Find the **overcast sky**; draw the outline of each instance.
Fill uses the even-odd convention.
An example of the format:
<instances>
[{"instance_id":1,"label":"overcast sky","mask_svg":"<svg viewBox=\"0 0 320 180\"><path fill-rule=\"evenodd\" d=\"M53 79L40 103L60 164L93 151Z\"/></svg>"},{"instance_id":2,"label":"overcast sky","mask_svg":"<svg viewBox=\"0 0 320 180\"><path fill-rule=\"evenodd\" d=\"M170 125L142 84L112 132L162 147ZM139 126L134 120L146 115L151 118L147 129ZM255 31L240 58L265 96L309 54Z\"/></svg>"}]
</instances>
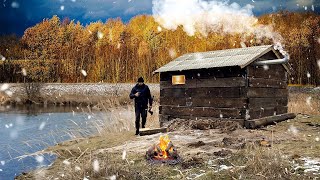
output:
<instances>
[{"instance_id":1,"label":"overcast sky","mask_svg":"<svg viewBox=\"0 0 320 180\"><path fill-rule=\"evenodd\" d=\"M0 0L2 3L0 7L0 34L8 34L15 33L21 36L26 28L32 26L46 18L50 18L54 15L58 15L62 19L65 17L79 21L84 25L88 24L89 22L101 20L103 23L109 18L113 18L120 17L123 21L128 22L132 16L140 14L152 14L152 9L153 3L151 2L157 0ZM313 11L319 14L320 10L320 0L229 0L229 4L235 2L242 6L249 4L254 6L253 11L254 15L258 16L266 13L275 12L280 10L299 11ZM214 0L217 1L224 1L222 0Z\"/></svg>"}]
</instances>

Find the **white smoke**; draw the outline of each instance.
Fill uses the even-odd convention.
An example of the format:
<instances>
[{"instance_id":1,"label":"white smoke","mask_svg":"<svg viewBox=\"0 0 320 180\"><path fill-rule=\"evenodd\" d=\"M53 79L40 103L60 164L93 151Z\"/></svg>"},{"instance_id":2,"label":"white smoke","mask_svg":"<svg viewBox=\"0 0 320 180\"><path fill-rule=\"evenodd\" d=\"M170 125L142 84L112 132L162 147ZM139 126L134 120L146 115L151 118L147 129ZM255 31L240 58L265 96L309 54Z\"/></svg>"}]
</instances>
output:
<instances>
[{"instance_id":1,"label":"white smoke","mask_svg":"<svg viewBox=\"0 0 320 180\"><path fill-rule=\"evenodd\" d=\"M163 27L167 29L174 30L181 25L186 33L191 36L198 32L205 36L207 36L209 32L219 32L231 34L240 34L244 37L255 35L257 39L266 38L271 38L274 42L278 42L282 39L279 34L274 32L271 26L269 26L258 24L258 19L253 14L252 9L255 7L249 4L243 7L236 3L228 4L228 1L222 1L212 0L208 1L202 0L153 0L153 7L152 9L155 20Z\"/></svg>"}]
</instances>

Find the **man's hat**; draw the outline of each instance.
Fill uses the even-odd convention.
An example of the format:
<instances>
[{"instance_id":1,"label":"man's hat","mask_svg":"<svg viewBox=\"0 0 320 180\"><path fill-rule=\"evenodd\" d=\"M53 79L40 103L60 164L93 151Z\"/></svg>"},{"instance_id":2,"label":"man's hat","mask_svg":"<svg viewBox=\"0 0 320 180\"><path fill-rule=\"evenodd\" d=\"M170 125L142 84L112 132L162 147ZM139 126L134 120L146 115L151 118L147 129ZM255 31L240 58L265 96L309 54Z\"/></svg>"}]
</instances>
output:
<instances>
[{"instance_id":1,"label":"man's hat","mask_svg":"<svg viewBox=\"0 0 320 180\"><path fill-rule=\"evenodd\" d=\"M137 82L144 82L144 79L141 77L139 77Z\"/></svg>"}]
</instances>

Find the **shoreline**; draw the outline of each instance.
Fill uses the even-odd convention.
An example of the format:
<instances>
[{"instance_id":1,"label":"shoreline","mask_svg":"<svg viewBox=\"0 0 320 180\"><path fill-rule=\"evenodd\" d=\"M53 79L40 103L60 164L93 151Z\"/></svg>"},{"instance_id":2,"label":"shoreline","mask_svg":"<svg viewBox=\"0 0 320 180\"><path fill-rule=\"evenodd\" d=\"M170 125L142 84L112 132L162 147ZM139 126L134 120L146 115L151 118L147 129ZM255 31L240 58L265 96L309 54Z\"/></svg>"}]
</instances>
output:
<instances>
[{"instance_id":1,"label":"shoreline","mask_svg":"<svg viewBox=\"0 0 320 180\"><path fill-rule=\"evenodd\" d=\"M116 84L108 83L45 83L37 84L9 83L0 83L0 87L4 87L2 91L0 91L0 105L4 106L9 105L13 106L17 105L34 104L40 106L46 107L51 105L58 106L90 106L92 107L97 106L97 108L101 108L101 105L104 106L123 105L130 104L129 94L132 88L136 84L132 83L120 83ZM147 84L155 98L158 99L160 90L159 84Z\"/></svg>"}]
</instances>

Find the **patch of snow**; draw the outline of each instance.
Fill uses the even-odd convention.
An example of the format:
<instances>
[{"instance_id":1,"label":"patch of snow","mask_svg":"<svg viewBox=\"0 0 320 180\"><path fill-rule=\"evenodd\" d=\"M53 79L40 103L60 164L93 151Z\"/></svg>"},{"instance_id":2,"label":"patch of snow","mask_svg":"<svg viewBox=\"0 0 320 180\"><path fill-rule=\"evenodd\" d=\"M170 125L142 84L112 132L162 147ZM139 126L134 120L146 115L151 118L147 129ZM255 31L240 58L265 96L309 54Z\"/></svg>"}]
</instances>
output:
<instances>
[{"instance_id":1,"label":"patch of snow","mask_svg":"<svg viewBox=\"0 0 320 180\"><path fill-rule=\"evenodd\" d=\"M290 126L288 130L290 132L294 134L295 135L297 135L299 131L298 130L295 126L291 125Z\"/></svg>"}]
</instances>

